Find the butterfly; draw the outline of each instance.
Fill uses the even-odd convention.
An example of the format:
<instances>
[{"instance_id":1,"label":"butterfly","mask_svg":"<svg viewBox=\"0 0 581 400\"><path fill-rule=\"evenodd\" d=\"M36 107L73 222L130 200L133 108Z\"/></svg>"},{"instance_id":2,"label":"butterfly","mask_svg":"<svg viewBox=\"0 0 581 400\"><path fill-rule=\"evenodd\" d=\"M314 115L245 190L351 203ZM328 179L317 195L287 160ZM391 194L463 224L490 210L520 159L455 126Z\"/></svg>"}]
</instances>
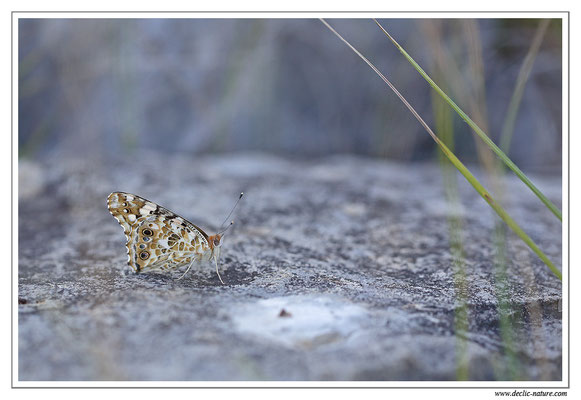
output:
<instances>
[{"instance_id":1,"label":"butterfly","mask_svg":"<svg viewBox=\"0 0 581 400\"><path fill-rule=\"evenodd\" d=\"M190 265L180 279L186 274L194 263L215 260L216 272L220 280L224 284L219 272L218 263L224 233L233 223L219 233L210 236L197 226L163 207L134 194L122 192L113 192L108 196L107 203L109 211L122 227L127 240L126 245L129 266L137 273L144 272L173 270L185 265ZM243 195L242 192L234 207L224 222L228 220Z\"/></svg>"}]
</instances>

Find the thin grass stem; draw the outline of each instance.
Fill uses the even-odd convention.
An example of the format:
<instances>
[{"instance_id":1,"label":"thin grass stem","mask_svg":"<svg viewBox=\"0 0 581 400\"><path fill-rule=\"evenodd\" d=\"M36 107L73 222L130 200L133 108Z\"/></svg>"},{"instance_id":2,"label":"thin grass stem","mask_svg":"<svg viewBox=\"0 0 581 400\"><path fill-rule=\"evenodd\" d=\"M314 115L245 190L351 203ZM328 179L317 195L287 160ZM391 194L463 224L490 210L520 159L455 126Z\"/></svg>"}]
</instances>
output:
<instances>
[{"instance_id":1,"label":"thin grass stem","mask_svg":"<svg viewBox=\"0 0 581 400\"><path fill-rule=\"evenodd\" d=\"M446 93L439 88L439 87L428 75L403 48L383 27L377 20L373 19L374 21L404 56L437 93L445 99L446 101L475 132L497 155L530 189L557 218L562 221L562 216L561 212L530 180L506 155L488 136L467 114L462 111Z\"/></svg>"},{"instance_id":2,"label":"thin grass stem","mask_svg":"<svg viewBox=\"0 0 581 400\"><path fill-rule=\"evenodd\" d=\"M452 261L455 293L458 305L454 309L454 329L456 333L456 379L460 381L469 379L469 362L467 348L467 339L469 327L467 302L468 296L468 283L466 277L466 267L462 233L463 229L463 220L460 211L461 206L459 198L456 173L442 152L438 151L438 158L442 174L445 197L451 212L448 216L449 240L450 250L454 261ZM453 152L454 146L453 116L452 111L438 95L432 94L432 101L436 131L438 135L449 147Z\"/></svg>"},{"instance_id":3,"label":"thin grass stem","mask_svg":"<svg viewBox=\"0 0 581 400\"><path fill-rule=\"evenodd\" d=\"M444 154L468 181L480 195L508 226L520 237L560 280L562 279L561 273L536 244L509 215L500 204L496 202L490 194L484 187L464 165L433 132L427 124L410 104L388 79L366 58L336 31L323 19L319 19L329 29L365 62L369 65L372 69L392 90L405 105L436 143Z\"/></svg>"}]
</instances>

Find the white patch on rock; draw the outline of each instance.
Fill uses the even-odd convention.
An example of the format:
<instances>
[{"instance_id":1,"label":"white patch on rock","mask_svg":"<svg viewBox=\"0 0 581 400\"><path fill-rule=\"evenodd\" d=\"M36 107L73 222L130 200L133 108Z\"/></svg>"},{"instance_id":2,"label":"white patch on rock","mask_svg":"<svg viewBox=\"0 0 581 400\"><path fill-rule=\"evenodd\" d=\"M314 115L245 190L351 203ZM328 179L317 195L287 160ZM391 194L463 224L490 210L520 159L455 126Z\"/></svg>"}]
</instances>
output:
<instances>
[{"instance_id":1,"label":"white patch on rock","mask_svg":"<svg viewBox=\"0 0 581 400\"><path fill-rule=\"evenodd\" d=\"M364 204L360 203L349 203L347 204L346 204L342 207L344 212L348 215L358 217L364 215L366 211L366 208Z\"/></svg>"},{"instance_id":2,"label":"white patch on rock","mask_svg":"<svg viewBox=\"0 0 581 400\"><path fill-rule=\"evenodd\" d=\"M240 305L231 314L237 330L241 333L265 339L291 347L311 348L335 342L343 341L351 334L361 329L369 319L370 315L366 309L337 297L303 296L289 296L264 299ZM283 309L291 316L279 316Z\"/></svg>"}]
</instances>

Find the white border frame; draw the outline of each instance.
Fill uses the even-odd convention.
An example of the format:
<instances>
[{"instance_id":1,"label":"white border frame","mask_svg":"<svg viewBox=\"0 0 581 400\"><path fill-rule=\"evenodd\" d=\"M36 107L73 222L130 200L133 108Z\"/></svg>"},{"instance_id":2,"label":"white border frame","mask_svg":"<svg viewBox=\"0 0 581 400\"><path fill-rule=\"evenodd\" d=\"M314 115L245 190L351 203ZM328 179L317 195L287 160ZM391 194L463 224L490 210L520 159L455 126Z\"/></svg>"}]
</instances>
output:
<instances>
[{"instance_id":1,"label":"white border frame","mask_svg":"<svg viewBox=\"0 0 581 400\"><path fill-rule=\"evenodd\" d=\"M526 388L532 391L540 389L569 389L569 214L569 138L570 134L569 119L569 12L431 12L422 13L410 12L108 12L104 11L92 12L24 12L13 11L12 16L12 206L13 215L12 234L12 383L13 388L37 387L52 388L75 387L79 388L98 387L121 388L131 387L150 388L154 387L245 388L291 387L314 388L322 387L409 388L490 388L505 389ZM563 262L562 321L562 381L470 381L466 382L452 381L441 382L437 381L186 381L18 381L18 183L18 19L23 18L89 18L93 19L168 18L276 18L280 19L301 18L347 18L362 19L371 17L396 19L443 18L449 19L472 18L562 18L562 40L563 57L562 64L563 110L562 181L563 237L562 258Z\"/></svg>"}]
</instances>

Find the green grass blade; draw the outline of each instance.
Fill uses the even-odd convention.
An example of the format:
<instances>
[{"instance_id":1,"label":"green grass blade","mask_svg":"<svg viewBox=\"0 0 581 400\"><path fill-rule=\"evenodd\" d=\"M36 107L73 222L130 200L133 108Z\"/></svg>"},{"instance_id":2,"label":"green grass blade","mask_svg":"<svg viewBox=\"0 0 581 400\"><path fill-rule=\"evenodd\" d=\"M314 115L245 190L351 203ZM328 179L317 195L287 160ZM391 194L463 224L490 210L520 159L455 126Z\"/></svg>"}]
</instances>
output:
<instances>
[{"instance_id":1,"label":"green grass blade","mask_svg":"<svg viewBox=\"0 0 581 400\"><path fill-rule=\"evenodd\" d=\"M327 23L324 19L320 19L323 24L329 29L365 62L369 65L392 90L416 118L428 133L438 145L444 154L469 182L499 216L533 251L549 268L559 279L562 279L561 273L535 243L494 199L467 168L463 164L434 133L413 107L409 103L404 97L386 77L368 60L346 40Z\"/></svg>"},{"instance_id":2,"label":"green grass blade","mask_svg":"<svg viewBox=\"0 0 581 400\"><path fill-rule=\"evenodd\" d=\"M556 216L562 221L562 216L561 212L530 180L488 136L485 132L462 111L453 101L450 97L446 95L428 75L403 48L381 25L378 21L374 19L376 23L384 33L393 43L404 56L420 74L440 96L446 100L446 101L475 132L497 155L537 196L551 211Z\"/></svg>"},{"instance_id":3,"label":"green grass blade","mask_svg":"<svg viewBox=\"0 0 581 400\"><path fill-rule=\"evenodd\" d=\"M435 139L443 152L452 163L456 167L475 189L485 200L490 206L500 217L533 251L549 268L559 279L563 279L561 273L556 267L540 249L535 243L497 202L492 197L488 192L473 175L453 153L436 137Z\"/></svg>"}]
</instances>

